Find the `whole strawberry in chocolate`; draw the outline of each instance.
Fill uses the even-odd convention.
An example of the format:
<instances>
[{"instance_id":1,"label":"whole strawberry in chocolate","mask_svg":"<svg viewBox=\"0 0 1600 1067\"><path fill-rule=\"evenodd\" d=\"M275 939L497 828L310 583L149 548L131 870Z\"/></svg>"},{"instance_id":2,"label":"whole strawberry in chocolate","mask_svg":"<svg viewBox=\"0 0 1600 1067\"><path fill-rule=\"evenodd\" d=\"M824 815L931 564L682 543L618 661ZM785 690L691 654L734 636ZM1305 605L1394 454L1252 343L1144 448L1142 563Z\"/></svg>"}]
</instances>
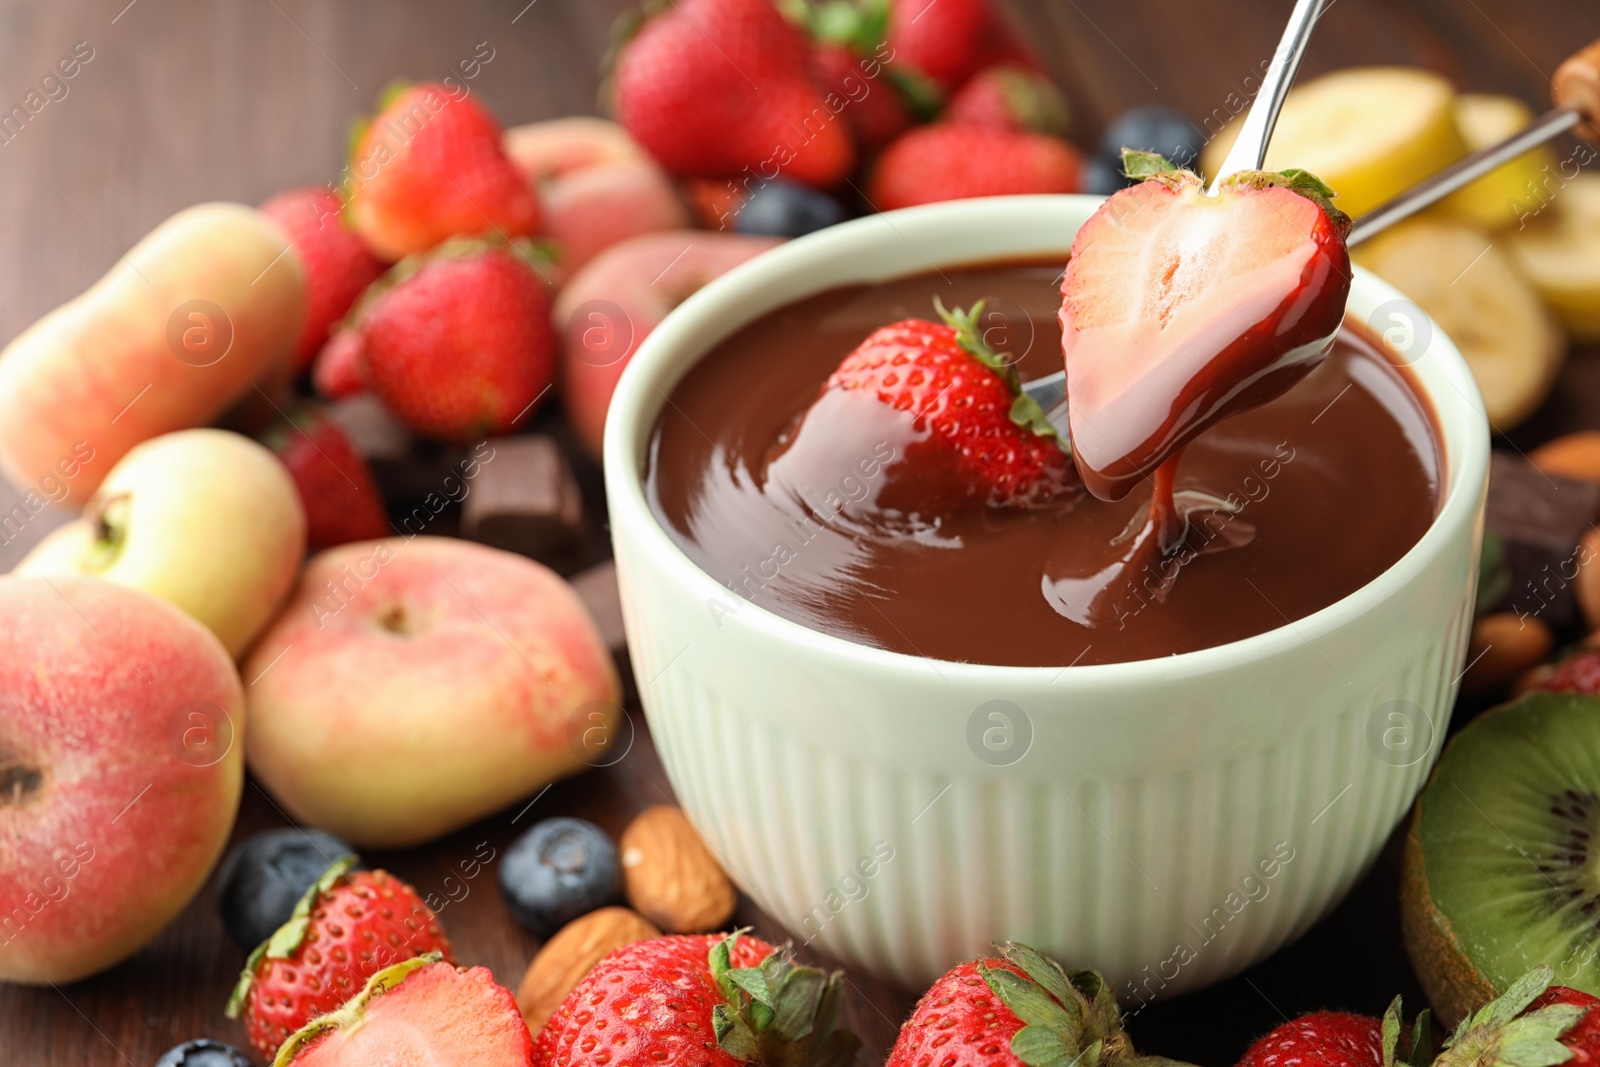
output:
<instances>
[{"instance_id":1,"label":"whole strawberry in chocolate","mask_svg":"<svg viewBox=\"0 0 1600 1067\"><path fill-rule=\"evenodd\" d=\"M284 1041L315 1018L332 1011L360 992L368 978L391 965L434 951L449 959L451 947L436 919L413 888L383 871L350 871L354 857L346 857L334 863L301 900L289 921L251 954L226 1009L229 1018L243 1018L252 1046L270 1061Z\"/></svg>"},{"instance_id":2,"label":"whole strawberry in chocolate","mask_svg":"<svg viewBox=\"0 0 1600 1067\"><path fill-rule=\"evenodd\" d=\"M540 208L532 190L503 149L499 123L473 98L439 83L396 86L387 92L376 115L358 135L346 175L350 218L357 232L376 254L390 261L431 249L452 236L493 234L508 239L535 233L540 223Z\"/></svg>"},{"instance_id":3,"label":"whole strawberry in chocolate","mask_svg":"<svg viewBox=\"0 0 1600 1067\"><path fill-rule=\"evenodd\" d=\"M294 353L294 368L297 373L305 369L329 336L330 329L386 267L344 221L342 200L331 190L321 186L284 191L262 204L261 211L284 227L306 273L307 310L301 334Z\"/></svg>"},{"instance_id":4,"label":"whole strawberry in chocolate","mask_svg":"<svg viewBox=\"0 0 1600 1067\"><path fill-rule=\"evenodd\" d=\"M1600 1062L1600 1016L1594 1012L1600 998L1566 987L1551 985L1555 974L1548 965L1540 965L1512 984L1503 995L1461 1021L1434 1062L1435 1067L1555 1067L1558 1063L1576 1067L1591 1067Z\"/></svg>"},{"instance_id":5,"label":"whole strawberry in chocolate","mask_svg":"<svg viewBox=\"0 0 1600 1067\"><path fill-rule=\"evenodd\" d=\"M876 209L884 211L942 201L1004 195L1068 193L1078 191L1082 177L1082 158L1074 147L1058 138L1026 131L969 123L942 122L909 130L884 149L875 166L868 185L868 198Z\"/></svg>"},{"instance_id":6,"label":"whole strawberry in chocolate","mask_svg":"<svg viewBox=\"0 0 1600 1067\"><path fill-rule=\"evenodd\" d=\"M612 74L615 114L631 135L671 172L685 177L737 177L745 174L768 180L779 175L824 189L842 181L855 161L848 125L813 80L807 41L801 29L786 19L771 0L682 0L649 17L620 51Z\"/></svg>"},{"instance_id":7,"label":"whole strawberry in chocolate","mask_svg":"<svg viewBox=\"0 0 1600 1067\"><path fill-rule=\"evenodd\" d=\"M278 455L288 469L307 516L307 543L314 549L355 541L382 538L391 532L371 469L343 432L319 407L307 403L293 410L261 434L261 442Z\"/></svg>"},{"instance_id":8,"label":"whole strawberry in chocolate","mask_svg":"<svg viewBox=\"0 0 1600 1067\"><path fill-rule=\"evenodd\" d=\"M828 976L817 969L795 965L787 952L738 932L729 935L671 936L640 941L617 949L601 960L567 997L537 1036L537 1059L545 1067L604 1067L608 1064L658 1064L664 1067L734 1067L746 1063L782 1067L849 1067L860 1044L852 1033L837 1027L844 980L840 971Z\"/></svg>"},{"instance_id":9,"label":"whole strawberry in chocolate","mask_svg":"<svg viewBox=\"0 0 1600 1067\"><path fill-rule=\"evenodd\" d=\"M969 312L946 310L935 302L944 321L909 319L876 329L840 363L768 469L776 477L798 469L807 450L857 432L894 442L898 457L874 504L901 513L926 515L961 506L1024 507L1063 497L1076 488L1061 441L1040 410L1020 389L1017 368L984 341L982 301ZM836 476L839 464L820 457L804 461L822 480Z\"/></svg>"},{"instance_id":10,"label":"whole strawberry in chocolate","mask_svg":"<svg viewBox=\"0 0 1600 1067\"><path fill-rule=\"evenodd\" d=\"M1352 273L1345 243L1351 220L1331 205L1332 190L1305 171L1243 172L1225 178L1216 196L1208 195L1200 178L1150 153L1128 151L1123 158L1130 176L1144 180L1109 197L1077 233L1062 283L1061 321L1068 396L1068 426L1076 468L1093 494L1118 500L1216 421L1279 396L1323 360L1342 321Z\"/></svg>"},{"instance_id":11,"label":"whole strawberry in chocolate","mask_svg":"<svg viewBox=\"0 0 1600 1067\"><path fill-rule=\"evenodd\" d=\"M498 985L487 967L457 968L432 953L388 967L370 977L359 993L332 1013L320 1016L289 1037L277 1052L274 1067L476 1067L530 1067L534 1062L533 1040L510 991Z\"/></svg>"},{"instance_id":12,"label":"whole strawberry in chocolate","mask_svg":"<svg viewBox=\"0 0 1600 1067\"><path fill-rule=\"evenodd\" d=\"M552 385L556 362L555 339L545 287L534 268L531 249L501 242L456 239L426 255L403 261L372 289L352 317L360 336L360 363L365 381L397 418L419 433L444 440L468 441L513 430L525 420Z\"/></svg>"},{"instance_id":13,"label":"whole strawberry in chocolate","mask_svg":"<svg viewBox=\"0 0 1600 1067\"><path fill-rule=\"evenodd\" d=\"M925 992L902 1027L885 1067L1130 1067L1161 1064L1177 1067L1172 1061L1138 1055L1121 1029L1119 1008L1106 982L1093 971L1066 972L1056 963L1028 946L1013 942L998 947L1001 954L963 963L945 974Z\"/></svg>"}]
</instances>

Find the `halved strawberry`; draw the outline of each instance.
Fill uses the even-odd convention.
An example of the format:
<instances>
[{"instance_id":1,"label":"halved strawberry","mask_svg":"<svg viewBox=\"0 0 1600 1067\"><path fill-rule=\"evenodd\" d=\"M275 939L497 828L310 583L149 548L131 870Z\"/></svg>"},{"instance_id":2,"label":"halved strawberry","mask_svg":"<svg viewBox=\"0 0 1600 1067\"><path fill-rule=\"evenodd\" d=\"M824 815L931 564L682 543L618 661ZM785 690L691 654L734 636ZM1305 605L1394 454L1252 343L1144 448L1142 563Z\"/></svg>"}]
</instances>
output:
<instances>
[{"instance_id":1,"label":"halved strawberry","mask_svg":"<svg viewBox=\"0 0 1600 1067\"><path fill-rule=\"evenodd\" d=\"M1112 195L1078 232L1062 284L1063 349L1068 385L1068 423L1074 461L1088 489L1102 499L1118 499L1215 421L1276 398L1324 358L1343 317L1351 273L1345 241L1351 221L1330 204L1331 189L1304 171L1237 173L1226 180L1216 197L1208 196L1199 177L1151 153L1127 152L1127 173L1144 181Z\"/></svg>"},{"instance_id":2,"label":"halved strawberry","mask_svg":"<svg viewBox=\"0 0 1600 1067\"><path fill-rule=\"evenodd\" d=\"M361 992L337 1011L314 1020L292 1036L278 1049L273 1067L352 1067L385 1064L426 1064L435 1067L526 1067L534 1062L534 1042L510 991L496 984L490 971L485 967L456 968L434 953L400 963L372 975Z\"/></svg>"}]
</instances>

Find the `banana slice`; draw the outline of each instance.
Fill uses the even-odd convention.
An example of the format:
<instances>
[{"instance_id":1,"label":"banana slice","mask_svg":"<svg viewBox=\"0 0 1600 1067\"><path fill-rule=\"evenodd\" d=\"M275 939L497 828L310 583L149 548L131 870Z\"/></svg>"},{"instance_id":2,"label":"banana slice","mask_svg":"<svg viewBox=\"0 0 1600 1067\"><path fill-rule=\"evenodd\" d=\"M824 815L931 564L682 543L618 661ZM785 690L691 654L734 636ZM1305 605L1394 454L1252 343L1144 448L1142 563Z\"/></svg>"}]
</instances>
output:
<instances>
[{"instance_id":1,"label":"banana slice","mask_svg":"<svg viewBox=\"0 0 1600 1067\"><path fill-rule=\"evenodd\" d=\"M1565 178L1563 171L1570 163L1557 167L1547 188L1540 188L1544 205L1519 228L1505 229L1499 237L1514 262L1575 339L1589 342L1600 341L1600 175L1584 174Z\"/></svg>"},{"instance_id":2,"label":"banana slice","mask_svg":"<svg viewBox=\"0 0 1600 1067\"><path fill-rule=\"evenodd\" d=\"M1468 153L1453 116L1454 90L1448 81L1427 71L1397 67L1369 67L1339 71L1300 85L1287 96L1267 152L1266 169L1302 168L1318 175L1336 191L1338 207L1357 217ZM1237 119L1216 135L1201 157L1206 173L1216 174L1237 135Z\"/></svg>"},{"instance_id":3,"label":"banana slice","mask_svg":"<svg viewBox=\"0 0 1600 1067\"><path fill-rule=\"evenodd\" d=\"M1386 279L1418 304L1463 353L1481 389L1488 419L1495 430L1504 433L1532 413L1548 394L1559 372L1566 349L1563 335L1533 290L1483 231L1449 217L1424 216L1403 223L1351 251L1354 260Z\"/></svg>"},{"instance_id":4,"label":"banana slice","mask_svg":"<svg viewBox=\"0 0 1600 1067\"><path fill-rule=\"evenodd\" d=\"M1538 207L1539 201L1534 190L1542 189L1546 173L1554 171L1555 157L1548 147L1540 146L1512 160L1442 201L1441 207L1483 228L1495 229L1516 223L1525 213ZM1468 151L1475 151L1502 140L1532 123L1536 115L1522 100L1511 96L1466 93L1457 97L1454 108L1455 121Z\"/></svg>"}]
</instances>

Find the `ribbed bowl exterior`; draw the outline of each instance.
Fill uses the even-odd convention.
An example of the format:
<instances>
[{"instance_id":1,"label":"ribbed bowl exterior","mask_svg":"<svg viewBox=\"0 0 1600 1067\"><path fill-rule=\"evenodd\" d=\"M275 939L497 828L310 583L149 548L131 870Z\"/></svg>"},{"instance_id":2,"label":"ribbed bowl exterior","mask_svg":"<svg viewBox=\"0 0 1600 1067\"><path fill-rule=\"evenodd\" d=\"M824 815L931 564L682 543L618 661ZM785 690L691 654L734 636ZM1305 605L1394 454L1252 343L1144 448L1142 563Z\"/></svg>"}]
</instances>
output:
<instances>
[{"instance_id":1,"label":"ribbed bowl exterior","mask_svg":"<svg viewBox=\"0 0 1600 1067\"><path fill-rule=\"evenodd\" d=\"M933 661L878 651L809 631L741 600L693 566L654 523L639 487L643 448L664 391L723 335L771 307L834 283L927 270L927 266L1064 248L1094 203L1083 198L1010 198L903 212L836 242L792 243L702 290L647 339L613 403L606 453L613 536L631 655L649 726L680 801L736 882L805 944L916 987L997 940L1013 937L1109 976L1126 1009L1233 975L1296 936L1332 908L1366 869L1418 791L1445 734L1470 626L1488 452L1474 385L1453 346L1439 336L1415 368L1438 413L1449 473L1441 516L1412 552L1363 590L1307 618L1245 641L1147 663L1051 668L1007 668ZM1398 295L1360 274L1350 312L1364 317Z\"/></svg>"}]
</instances>

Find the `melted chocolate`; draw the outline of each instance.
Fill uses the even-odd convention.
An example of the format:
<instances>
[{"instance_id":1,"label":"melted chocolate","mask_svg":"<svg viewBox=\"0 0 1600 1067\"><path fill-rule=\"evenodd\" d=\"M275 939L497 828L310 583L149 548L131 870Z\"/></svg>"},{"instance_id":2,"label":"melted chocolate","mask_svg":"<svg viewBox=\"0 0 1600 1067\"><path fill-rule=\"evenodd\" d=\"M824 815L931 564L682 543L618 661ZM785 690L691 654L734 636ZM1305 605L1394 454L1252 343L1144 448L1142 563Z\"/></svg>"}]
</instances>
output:
<instances>
[{"instance_id":1,"label":"melted chocolate","mask_svg":"<svg viewBox=\"0 0 1600 1067\"><path fill-rule=\"evenodd\" d=\"M795 430L828 374L874 328L905 317L933 318L932 297L954 308L988 298L988 341L1017 357L1025 380L1059 366L1058 264L985 265L825 292L772 312L741 329L702 359L675 388L654 429L646 473L648 498L667 531L695 563L741 596L803 625L867 645L946 660L1035 667L1137 660L1213 646L1283 626L1340 599L1387 569L1419 539L1437 512L1443 467L1431 413L1404 371L1386 362L1377 343L1347 328L1325 361L1279 399L1223 421L1187 446L1173 488L1191 524L1182 549L1162 557L1146 519L1150 481L1113 503L1084 494L1029 510L974 507L932 520L882 508L916 482L903 463L920 438L912 419L880 418L879 405L839 405L816 434Z\"/></svg>"}]
</instances>

